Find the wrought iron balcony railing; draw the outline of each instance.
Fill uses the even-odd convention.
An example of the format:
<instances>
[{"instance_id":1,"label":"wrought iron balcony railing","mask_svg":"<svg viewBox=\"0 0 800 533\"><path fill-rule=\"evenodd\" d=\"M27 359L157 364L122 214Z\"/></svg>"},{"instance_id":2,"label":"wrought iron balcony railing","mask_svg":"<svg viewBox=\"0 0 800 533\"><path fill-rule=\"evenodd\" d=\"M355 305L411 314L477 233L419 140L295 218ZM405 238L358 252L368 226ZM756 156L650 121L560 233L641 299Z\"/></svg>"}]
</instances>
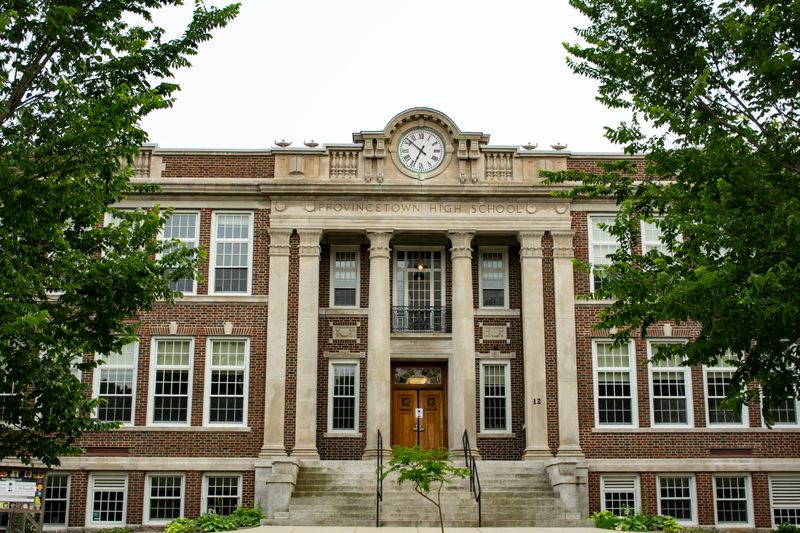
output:
<instances>
[{"instance_id":1,"label":"wrought iron balcony railing","mask_svg":"<svg viewBox=\"0 0 800 533\"><path fill-rule=\"evenodd\" d=\"M451 332L451 315L449 307L441 306L394 306L392 309L392 332L426 332L447 333Z\"/></svg>"}]
</instances>

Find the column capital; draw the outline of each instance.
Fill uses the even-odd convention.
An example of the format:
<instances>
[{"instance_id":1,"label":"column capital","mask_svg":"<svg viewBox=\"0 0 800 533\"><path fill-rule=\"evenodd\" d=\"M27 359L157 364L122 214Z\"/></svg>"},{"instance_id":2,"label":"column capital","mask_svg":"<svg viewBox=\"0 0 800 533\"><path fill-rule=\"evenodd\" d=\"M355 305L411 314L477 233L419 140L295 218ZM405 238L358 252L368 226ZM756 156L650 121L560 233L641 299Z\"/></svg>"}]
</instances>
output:
<instances>
[{"instance_id":1,"label":"column capital","mask_svg":"<svg viewBox=\"0 0 800 533\"><path fill-rule=\"evenodd\" d=\"M290 239L293 229L277 228L270 228L268 232L270 236L269 255L270 257L283 256L289 256L290 248Z\"/></svg>"},{"instance_id":2,"label":"column capital","mask_svg":"<svg viewBox=\"0 0 800 533\"><path fill-rule=\"evenodd\" d=\"M574 257L573 242L574 231L567 230L565 231L553 231L551 232L553 239L553 258L568 258L570 259Z\"/></svg>"},{"instance_id":3,"label":"column capital","mask_svg":"<svg viewBox=\"0 0 800 533\"><path fill-rule=\"evenodd\" d=\"M390 258L390 248L389 244L393 234L392 230L367 230L366 234L370 242L369 252L371 260L374 257L379 257Z\"/></svg>"},{"instance_id":4,"label":"column capital","mask_svg":"<svg viewBox=\"0 0 800 533\"><path fill-rule=\"evenodd\" d=\"M464 257L470 259L472 258L472 252L471 243L475 233L474 231L448 231L448 237L452 244L451 249L452 258Z\"/></svg>"},{"instance_id":5,"label":"column capital","mask_svg":"<svg viewBox=\"0 0 800 533\"><path fill-rule=\"evenodd\" d=\"M517 233L517 238L521 245L520 254L520 258L521 260L529 258L540 259L543 257L542 245L543 231L521 231Z\"/></svg>"},{"instance_id":6,"label":"column capital","mask_svg":"<svg viewBox=\"0 0 800 533\"><path fill-rule=\"evenodd\" d=\"M320 248L319 244L322 236L322 230L316 229L299 229L298 232L300 238L299 251L299 256L314 256L318 257L320 254Z\"/></svg>"}]
</instances>

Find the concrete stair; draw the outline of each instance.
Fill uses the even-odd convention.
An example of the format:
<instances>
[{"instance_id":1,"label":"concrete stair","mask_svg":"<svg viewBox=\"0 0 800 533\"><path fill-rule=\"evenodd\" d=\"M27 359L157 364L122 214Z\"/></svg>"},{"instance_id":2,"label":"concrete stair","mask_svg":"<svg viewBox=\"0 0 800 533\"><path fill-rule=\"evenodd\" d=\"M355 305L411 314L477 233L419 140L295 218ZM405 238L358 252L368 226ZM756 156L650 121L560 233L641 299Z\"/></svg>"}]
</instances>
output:
<instances>
[{"instance_id":1,"label":"concrete stair","mask_svg":"<svg viewBox=\"0 0 800 533\"><path fill-rule=\"evenodd\" d=\"M376 469L373 461L321 461L302 463L287 513L280 513L273 519L263 522L267 525L374 526L376 513ZM482 526L517 527L523 526L556 527L585 526L592 524L578 515L564 510L559 498L552 489L542 463L535 461L478 461L478 468L482 491ZM435 506L416 493L408 483L398 488L395 475L384 480L380 517L380 526L399 526L414 527L438 525L438 513ZM442 490L442 504L445 527L474 527L478 525L478 507L469 490L469 480L465 479L446 484ZM435 499L434 490L429 495Z\"/></svg>"}]
</instances>

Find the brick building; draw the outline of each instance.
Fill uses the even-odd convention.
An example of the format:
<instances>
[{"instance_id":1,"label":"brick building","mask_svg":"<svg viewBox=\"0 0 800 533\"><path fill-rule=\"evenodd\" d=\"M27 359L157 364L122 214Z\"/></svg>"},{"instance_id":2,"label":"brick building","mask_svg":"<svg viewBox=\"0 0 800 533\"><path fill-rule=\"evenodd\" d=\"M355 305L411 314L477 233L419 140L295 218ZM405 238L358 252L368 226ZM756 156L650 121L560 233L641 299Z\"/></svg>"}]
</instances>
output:
<instances>
[{"instance_id":1,"label":"brick building","mask_svg":"<svg viewBox=\"0 0 800 533\"><path fill-rule=\"evenodd\" d=\"M158 196L131 196L121 207L169 206L176 209L164 234L208 251L201 279L177 282L185 297L142 317L140 341L81 379L94 393L108 400L97 416L123 423L117 431L84 436L85 456L66 458L50 479L47 521L54 527L158 526L177 516L194 517L212 507L219 512L260 500L272 519L289 518L293 483L312 465L374 464L380 431L385 451L393 444L446 446L458 454L465 433L485 473L495 464L527 465L544 476L564 510L579 514L628 506L652 513L672 514L688 525L766 527L785 521L800 523L800 444L797 402L788 402L768 430L756 404L738 413L721 408L731 370L645 363L658 346L691 338L693 329L664 324L619 350L612 346L607 333L591 328L605 302L585 299L598 280L573 266L573 257L599 263L616 244L600 226L616 209L612 202L558 199L539 177L539 170L594 169L598 162L622 156L490 145L488 134L461 131L451 119L436 110L417 108L399 113L381 130L356 132L353 144L228 151L142 148L134 181L160 184ZM656 226L642 226L642 247L660 246Z\"/></svg>"}]
</instances>

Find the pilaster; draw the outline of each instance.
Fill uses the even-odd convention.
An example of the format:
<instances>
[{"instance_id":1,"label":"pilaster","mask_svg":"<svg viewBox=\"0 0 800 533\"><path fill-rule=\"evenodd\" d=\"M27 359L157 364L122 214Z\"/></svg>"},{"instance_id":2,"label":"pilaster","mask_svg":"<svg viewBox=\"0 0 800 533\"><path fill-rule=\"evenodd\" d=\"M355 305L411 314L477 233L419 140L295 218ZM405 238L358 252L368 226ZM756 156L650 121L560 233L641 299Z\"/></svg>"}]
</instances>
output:
<instances>
[{"instance_id":1,"label":"pilaster","mask_svg":"<svg viewBox=\"0 0 800 533\"><path fill-rule=\"evenodd\" d=\"M552 235L553 239L555 309L559 412L559 446L557 454L560 457L583 457L579 440L576 346L573 264L573 231L553 231Z\"/></svg>"},{"instance_id":2,"label":"pilaster","mask_svg":"<svg viewBox=\"0 0 800 533\"><path fill-rule=\"evenodd\" d=\"M390 305L391 301L389 275L391 253L389 244L393 233L387 230L367 230L367 236L370 242L369 255L370 259L369 290L367 376L367 424L364 430L368 438L364 458L374 457L378 451L377 431L382 432L384 451L388 454L391 435L391 415L390 411L391 399L390 320Z\"/></svg>"},{"instance_id":3,"label":"pilaster","mask_svg":"<svg viewBox=\"0 0 800 533\"><path fill-rule=\"evenodd\" d=\"M297 380L296 403L295 444L291 456L306 459L318 460L319 456L316 448L317 390L318 323L319 309L319 274L321 229L297 230L300 238L299 251L298 331L297 348Z\"/></svg>"},{"instance_id":4,"label":"pilaster","mask_svg":"<svg viewBox=\"0 0 800 533\"><path fill-rule=\"evenodd\" d=\"M522 319L522 336L524 356L524 384L526 444L524 454L525 459L539 459L552 456L548 443L545 338L543 275L542 231L523 231L516 234L520 243Z\"/></svg>"},{"instance_id":5,"label":"pilaster","mask_svg":"<svg viewBox=\"0 0 800 533\"><path fill-rule=\"evenodd\" d=\"M471 242L476 232L471 231L452 231L447 234L451 242L452 298L452 323L453 355L450 360L448 386L449 390L448 409L449 446L451 450L460 451L462 434L466 429L471 445L475 447L473 454L477 456L477 437L475 362L475 340Z\"/></svg>"},{"instance_id":6,"label":"pilaster","mask_svg":"<svg viewBox=\"0 0 800 533\"><path fill-rule=\"evenodd\" d=\"M286 365L288 310L289 241L293 230L273 228L268 231L270 236L269 255L270 260L269 277L269 290L270 298L268 310L267 339L267 357L265 387L264 438L260 457L286 456L284 441L284 429L286 382Z\"/></svg>"}]
</instances>

